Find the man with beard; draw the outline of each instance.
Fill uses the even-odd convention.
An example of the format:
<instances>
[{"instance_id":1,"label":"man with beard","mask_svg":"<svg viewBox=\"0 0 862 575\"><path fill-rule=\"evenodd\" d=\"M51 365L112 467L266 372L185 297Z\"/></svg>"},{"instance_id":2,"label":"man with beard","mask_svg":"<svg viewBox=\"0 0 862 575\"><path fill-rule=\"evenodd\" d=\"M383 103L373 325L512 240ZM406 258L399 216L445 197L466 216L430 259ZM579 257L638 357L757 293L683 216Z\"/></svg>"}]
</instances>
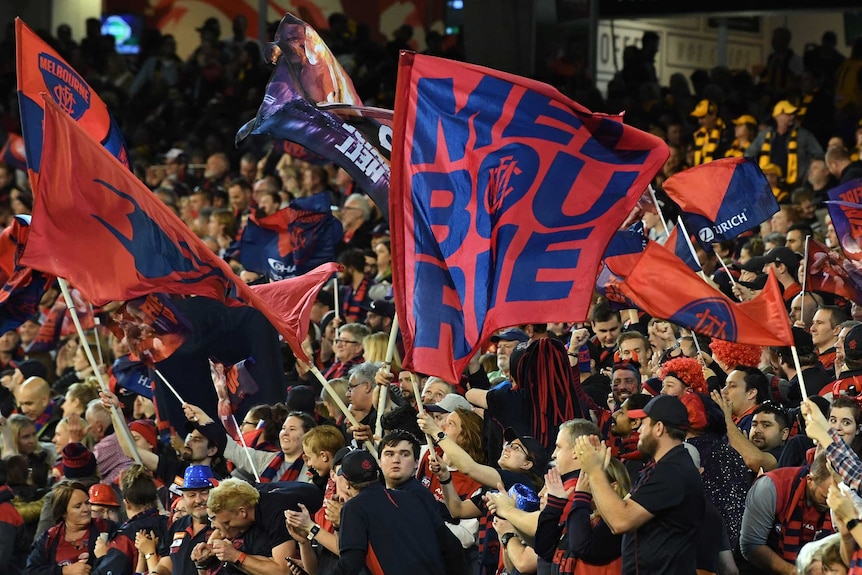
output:
<instances>
[{"instance_id":1,"label":"man with beard","mask_svg":"<svg viewBox=\"0 0 862 575\"><path fill-rule=\"evenodd\" d=\"M729 400L717 392L711 394L713 399L724 411L727 430L728 443L740 454L749 470L756 474L765 471L775 469L783 451L790 432L790 419L785 409L778 404L770 401L765 402L754 409L748 436L744 435L733 422L732 406Z\"/></svg>"},{"instance_id":2,"label":"man with beard","mask_svg":"<svg viewBox=\"0 0 862 575\"><path fill-rule=\"evenodd\" d=\"M795 563L798 553L805 544L816 539L820 539L833 532L829 511L826 501L828 490L833 483L826 461L825 453L815 458L811 466L778 468L763 475L755 481L748 493L741 526L740 545L743 556L763 573L796 573Z\"/></svg>"},{"instance_id":3,"label":"man with beard","mask_svg":"<svg viewBox=\"0 0 862 575\"><path fill-rule=\"evenodd\" d=\"M638 446L643 419L631 416L630 413L643 410L652 397L642 393L635 393L626 399L618 410L613 413L610 434L607 438L606 443L612 449L612 454L622 462L633 481L637 478L646 462L646 457L639 451Z\"/></svg>"},{"instance_id":4,"label":"man with beard","mask_svg":"<svg viewBox=\"0 0 862 575\"><path fill-rule=\"evenodd\" d=\"M725 399L731 403L733 418L733 422L742 433L749 435L752 423L754 410L768 397L768 381L762 371L755 368L744 366L739 366L728 374L721 392Z\"/></svg>"},{"instance_id":5,"label":"man with beard","mask_svg":"<svg viewBox=\"0 0 862 575\"><path fill-rule=\"evenodd\" d=\"M576 442L576 454L581 463L582 471L589 474L594 502L598 513L614 533L624 533L622 543L623 572L640 574L695 573L697 563L696 543L698 527L704 520L706 504L704 491L699 473L683 444L689 424L687 409L678 397L663 395L654 398L641 410L628 410L629 418L643 418L637 449L654 460L642 472L630 495L624 499L616 492L603 470L607 448L594 437L579 437Z\"/></svg>"},{"instance_id":6,"label":"man with beard","mask_svg":"<svg viewBox=\"0 0 862 575\"><path fill-rule=\"evenodd\" d=\"M228 473L223 456L223 449L218 448L218 437L214 426L206 427L198 422L191 421L187 422L187 433L179 459L172 448L162 449L153 432L149 444L137 445L137 451L143 465L152 472L154 478L168 485L184 476L189 465L205 465L215 473L215 477L219 479L226 477ZM121 410L119 398L109 391L102 391L100 395L102 406L109 414L112 405ZM125 438L119 435L118 440L124 454L131 459L133 454L130 446L126 444ZM116 428L116 422L111 415ZM136 433L132 433L133 439Z\"/></svg>"},{"instance_id":7,"label":"man with beard","mask_svg":"<svg viewBox=\"0 0 862 575\"><path fill-rule=\"evenodd\" d=\"M217 485L209 466L192 464L187 467L184 476L183 482L179 489L182 493L182 499L188 514L172 523L168 536L172 542L169 555L159 557L156 553L157 540L147 537L145 533L136 536L135 545L140 555L145 557L148 572L152 575L197 575L197 566L190 556L192 549L200 543L205 543L213 532L207 513L207 500L211 489Z\"/></svg>"}]
</instances>

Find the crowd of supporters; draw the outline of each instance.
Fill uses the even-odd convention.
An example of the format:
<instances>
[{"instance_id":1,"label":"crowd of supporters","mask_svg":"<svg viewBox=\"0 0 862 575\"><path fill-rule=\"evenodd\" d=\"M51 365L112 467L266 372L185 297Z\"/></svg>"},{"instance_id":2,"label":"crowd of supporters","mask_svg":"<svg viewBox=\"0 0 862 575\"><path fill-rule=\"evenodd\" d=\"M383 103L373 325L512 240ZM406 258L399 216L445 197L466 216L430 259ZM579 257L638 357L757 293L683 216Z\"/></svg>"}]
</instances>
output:
<instances>
[{"instance_id":1,"label":"crowd of supporters","mask_svg":"<svg viewBox=\"0 0 862 575\"><path fill-rule=\"evenodd\" d=\"M861 175L862 42L846 58L836 50L834 33L796 55L787 29L775 30L772 53L761 71L699 70L659 87L653 61L661 46L655 33L645 33L642 47L627 50L623 69L602 98L574 53L556 57L543 77L595 111L626 112L625 120L663 137L673 153L655 180L661 213L642 215L646 235L663 242L677 210L660 185L674 173L724 157L744 155L759 163L782 207L771 219L735 240L696 250L705 277L739 302L755 298L771 272L779 279L796 346L764 347L710 339L643 312L619 312L597 295L587 321L526 324L498 331L456 382L400 369L404 345L393 329L392 244L382 211L334 164L309 164L260 139L234 149L235 130L256 113L269 74L259 44L244 37L245 22L238 18L231 38L223 39L216 19L202 23L200 47L185 62L177 56L174 38L151 31L140 59L130 60L113 52L95 28L78 44L64 27L44 36L82 75L108 104L124 131L136 174L248 283L268 281L261 272L243 269L239 243L250 216L270 216L300 197L326 197L341 230L334 254L344 271L317 296L304 348L327 383L326 387L284 346L283 372L265 374L284 388L283 401L257 405L237 415L240 435L230 433L211 405L182 404L185 427L169 427L151 398L119 383L118 365L130 352L125 342L96 323L84 340L70 330L46 348L42 337L60 290L48 289L35 316L0 336L0 560L12 573L60 574L361 573L853 573L862 566L862 312L857 301L825 290L803 292L805 237L822 241L837 255L843 249L824 204L829 190ZM391 108L398 50L410 46L410 31L403 27L389 44L377 43L336 13L322 34L367 103ZM5 218L32 210L32 195L22 174L0 164L0 206ZM0 50L0 93L14 94L14 40L7 38ZM429 33L429 54L462 57ZM15 106L0 109L4 128L17 131ZM109 389L102 389L86 348L94 352ZM390 335L395 338L395 357L386 357Z\"/></svg>"}]
</instances>

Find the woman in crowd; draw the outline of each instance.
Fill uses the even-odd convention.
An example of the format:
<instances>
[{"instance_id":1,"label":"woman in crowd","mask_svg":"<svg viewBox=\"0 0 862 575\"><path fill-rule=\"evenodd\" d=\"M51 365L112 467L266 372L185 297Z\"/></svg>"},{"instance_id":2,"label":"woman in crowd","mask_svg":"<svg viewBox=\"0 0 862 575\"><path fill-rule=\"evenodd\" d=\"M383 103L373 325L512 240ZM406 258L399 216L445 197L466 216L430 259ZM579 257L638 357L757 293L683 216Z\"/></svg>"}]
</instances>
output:
<instances>
[{"instance_id":1,"label":"woman in crowd","mask_svg":"<svg viewBox=\"0 0 862 575\"><path fill-rule=\"evenodd\" d=\"M110 539L116 531L117 525L102 519L91 519L88 489L79 482L70 481L57 484L52 491L51 510L54 526L47 530L35 541L26 565L26 572L31 575L89 575L96 560L94 552L97 539L103 532Z\"/></svg>"},{"instance_id":2,"label":"woman in crowd","mask_svg":"<svg viewBox=\"0 0 862 575\"><path fill-rule=\"evenodd\" d=\"M48 484L48 477L50 469L56 456L48 451L37 439L35 425L27 416L19 414L13 414L0 428L0 436L2 436L2 457L18 454L26 456L33 471L33 480L35 485L40 488L46 488ZM44 444L50 447L50 444Z\"/></svg>"},{"instance_id":3,"label":"woman in crowd","mask_svg":"<svg viewBox=\"0 0 862 575\"><path fill-rule=\"evenodd\" d=\"M62 408L64 417L69 417L73 412L83 418L89 402L99 397L98 381L94 378L90 378L85 381L74 383L66 391Z\"/></svg>"}]
</instances>

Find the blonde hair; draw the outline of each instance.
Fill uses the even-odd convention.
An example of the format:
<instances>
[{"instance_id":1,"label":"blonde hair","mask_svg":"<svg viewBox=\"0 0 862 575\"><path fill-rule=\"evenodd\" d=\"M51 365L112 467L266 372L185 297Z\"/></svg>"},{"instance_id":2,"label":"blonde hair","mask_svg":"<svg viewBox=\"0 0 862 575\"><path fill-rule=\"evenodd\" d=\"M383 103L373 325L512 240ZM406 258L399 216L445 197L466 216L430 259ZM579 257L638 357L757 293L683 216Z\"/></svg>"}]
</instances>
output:
<instances>
[{"instance_id":1,"label":"blonde hair","mask_svg":"<svg viewBox=\"0 0 862 575\"><path fill-rule=\"evenodd\" d=\"M333 455L340 449L345 446L345 439L343 434L340 429L331 425L320 425L311 429L303 435L302 442L303 446L313 453L318 453L325 450Z\"/></svg>"},{"instance_id":2,"label":"blonde hair","mask_svg":"<svg viewBox=\"0 0 862 575\"><path fill-rule=\"evenodd\" d=\"M346 406L349 402L347 395L347 391L349 383L347 379L343 378L336 378L328 381L330 388L335 392ZM321 392L321 399L323 402L335 404L328 390L325 387Z\"/></svg>"},{"instance_id":3,"label":"blonde hair","mask_svg":"<svg viewBox=\"0 0 862 575\"><path fill-rule=\"evenodd\" d=\"M218 513L224 510L235 511L241 507L249 509L253 508L258 502L260 498L260 494L256 489L246 482L237 478L230 478L223 481L216 487L211 490L208 497L208 509L213 513Z\"/></svg>"},{"instance_id":4,"label":"blonde hair","mask_svg":"<svg viewBox=\"0 0 862 575\"><path fill-rule=\"evenodd\" d=\"M18 450L18 438L21 430L32 426L35 430L35 423L26 416L22 414L13 414L8 418L8 422L11 432L12 445ZM36 441L36 446L33 453L42 453L42 447L39 441Z\"/></svg>"},{"instance_id":5,"label":"blonde hair","mask_svg":"<svg viewBox=\"0 0 862 575\"><path fill-rule=\"evenodd\" d=\"M70 385L66 393L70 398L78 400L81 406L81 412L78 414L83 417L89 402L99 398L99 390L98 381L95 377L91 377L83 382L78 382Z\"/></svg>"},{"instance_id":6,"label":"blonde hair","mask_svg":"<svg viewBox=\"0 0 862 575\"><path fill-rule=\"evenodd\" d=\"M384 362L386 358L386 352L388 347L389 335L384 332L377 332L366 336L362 340L362 344L364 351L364 357L366 361L373 362ZM393 357L390 372L396 373L401 370L400 357L396 348Z\"/></svg>"}]
</instances>

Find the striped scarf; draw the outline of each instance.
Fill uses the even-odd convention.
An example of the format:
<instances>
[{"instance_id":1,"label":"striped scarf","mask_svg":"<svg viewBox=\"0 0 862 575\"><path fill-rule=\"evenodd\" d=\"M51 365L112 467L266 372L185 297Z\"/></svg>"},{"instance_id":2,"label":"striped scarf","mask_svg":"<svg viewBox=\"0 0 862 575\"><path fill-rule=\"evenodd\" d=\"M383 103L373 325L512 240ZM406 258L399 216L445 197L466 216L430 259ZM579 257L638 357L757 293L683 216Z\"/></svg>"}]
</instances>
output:
<instances>
[{"instance_id":1,"label":"striped scarf","mask_svg":"<svg viewBox=\"0 0 862 575\"><path fill-rule=\"evenodd\" d=\"M54 401L50 400L44 412L37 417L33 422L35 426L37 434L37 438L40 437L42 432L45 427L50 421L52 417L56 405Z\"/></svg>"},{"instance_id":2,"label":"striped scarf","mask_svg":"<svg viewBox=\"0 0 862 575\"><path fill-rule=\"evenodd\" d=\"M261 483L267 483L275 481L295 481L299 479L299 475L304 465L304 461L302 457L298 458L280 477L276 478L281 467L285 461L285 456L283 452L279 451L273 459L267 466L260 475L260 479Z\"/></svg>"},{"instance_id":3,"label":"striped scarf","mask_svg":"<svg viewBox=\"0 0 862 575\"><path fill-rule=\"evenodd\" d=\"M802 546L833 531L829 512L819 511L815 506L807 504L806 494L808 466L796 468L780 468L767 473L775 485L777 492L777 504L775 524L766 544L778 553L785 561L794 562Z\"/></svg>"},{"instance_id":4,"label":"striped scarf","mask_svg":"<svg viewBox=\"0 0 862 575\"><path fill-rule=\"evenodd\" d=\"M701 128L695 132L694 137L695 146L694 148L693 165L695 166L707 163L716 159L716 152L721 139L722 134L726 127L722 119L717 119L715 126L711 129Z\"/></svg>"},{"instance_id":5,"label":"striped scarf","mask_svg":"<svg viewBox=\"0 0 862 575\"><path fill-rule=\"evenodd\" d=\"M862 548L857 548L852 557L849 566L848 575L862 575Z\"/></svg>"},{"instance_id":6,"label":"striped scarf","mask_svg":"<svg viewBox=\"0 0 862 575\"><path fill-rule=\"evenodd\" d=\"M798 129L794 127L790 133L787 142L787 163L784 172L784 180L789 185L796 183L798 176L798 143L797 139L798 135ZM772 162L771 157L771 141L773 133L771 129L765 133L765 138L761 147L758 162L762 169Z\"/></svg>"},{"instance_id":7,"label":"striped scarf","mask_svg":"<svg viewBox=\"0 0 862 575\"><path fill-rule=\"evenodd\" d=\"M362 280L359 285L355 290L350 285L344 290L343 301L343 314L345 323L359 322L364 320L367 311L360 307L366 303L367 294L371 279L366 276Z\"/></svg>"}]
</instances>

